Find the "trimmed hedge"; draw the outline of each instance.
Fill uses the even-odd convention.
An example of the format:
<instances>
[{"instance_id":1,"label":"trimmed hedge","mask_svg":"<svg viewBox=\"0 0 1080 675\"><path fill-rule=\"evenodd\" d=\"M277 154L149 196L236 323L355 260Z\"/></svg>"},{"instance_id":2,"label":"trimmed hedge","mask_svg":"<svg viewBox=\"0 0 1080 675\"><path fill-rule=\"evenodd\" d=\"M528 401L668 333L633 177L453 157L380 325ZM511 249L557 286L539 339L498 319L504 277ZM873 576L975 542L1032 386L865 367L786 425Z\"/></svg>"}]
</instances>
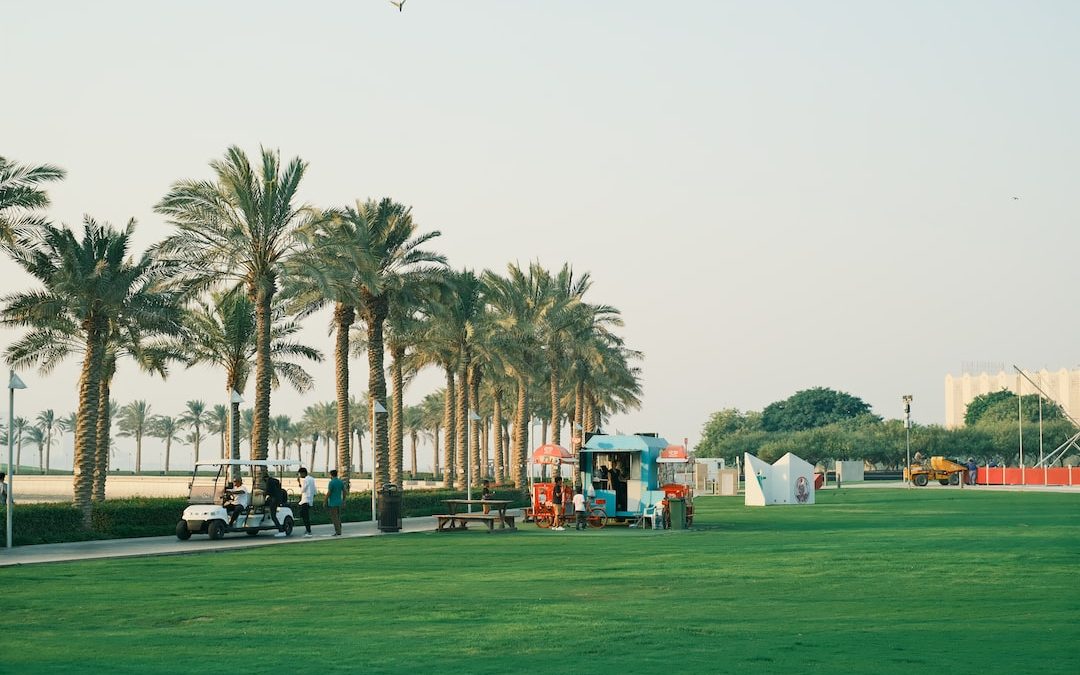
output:
<instances>
[{"instance_id":1,"label":"trimmed hedge","mask_svg":"<svg viewBox=\"0 0 1080 675\"><path fill-rule=\"evenodd\" d=\"M13 537L15 545L73 542L91 540L171 535L188 501L183 498L129 498L95 503L90 530L82 528L81 513L70 504L56 503L16 505ZM408 490L403 493L402 517L426 516L446 511L442 500L465 497L462 491L446 489L430 490ZM346 522L369 521L371 517L370 492L349 494L342 512L342 520ZM313 524L326 524L330 522L327 510L323 506L323 495L318 495L310 516ZM496 497L513 501L514 506L526 506L529 498L518 490L496 490ZM0 532L6 531L6 512L0 518ZM295 501L291 502L298 527L300 523Z\"/></svg>"}]
</instances>

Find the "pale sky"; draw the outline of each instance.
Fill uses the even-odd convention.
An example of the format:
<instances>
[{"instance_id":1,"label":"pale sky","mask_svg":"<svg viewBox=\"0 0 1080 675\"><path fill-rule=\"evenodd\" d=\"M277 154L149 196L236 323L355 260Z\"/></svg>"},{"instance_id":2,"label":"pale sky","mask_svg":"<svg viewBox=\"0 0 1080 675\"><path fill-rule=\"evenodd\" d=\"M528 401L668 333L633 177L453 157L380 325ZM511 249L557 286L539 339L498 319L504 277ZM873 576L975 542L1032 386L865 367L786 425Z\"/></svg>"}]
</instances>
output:
<instances>
[{"instance_id":1,"label":"pale sky","mask_svg":"<svg viewBox=\"0 0 1080 675\"><path fill-rule=\"evenodd\" d=\"M341 2L32 3L3 1L0 39L5 101L0 106L0 154L20 162L62 165L69 178L52 188L51 218L76 225L84 212L118 225L135 216L142 248L171 231L152 208L176 179L209 177L208 163L235 143L254 155L262 144L311 163L301 196L320 207L385 195L410 205L420 227L444 232L434 244L456 268L504 270L508 262L570 263L595 279L588 299L622 309L628 346L645 352L643 409L614 418L608 430L649 431L694 444L710 412L729 407L758 410L801 389L825 385L860 396L885 418L899 417L902 394L914 394L913 419L924 424L944 421L943 377L966 361L987 360L1029 368L1077 368L1076 265L1080 242L1075 206L1079 173L1080 4L1069 2L721 2L408 0L402 13L384 0ZM126 364L113 387L119 403L145 398L157 414L177 414L189 398L224 403L223 376L208 369L175 372L166 384L143 376ZM76 407L76 362L47 377L25 371L16 413L30 418L48 406L65 415ZM333 398L332 363L314 367L318 387L302 397L286 387L274 393L273 413L299 417L304 405ZM5 258L0 265L4 293L30 287L28 278ZM308 320L307 341L330 352L324 317ZM441 384L432 372L406 391L411 404ZM356 360L351 385L358 394L366 389L366 362ZM0 329L0 349L16 335Z\"/></svg>"}]
</instances>

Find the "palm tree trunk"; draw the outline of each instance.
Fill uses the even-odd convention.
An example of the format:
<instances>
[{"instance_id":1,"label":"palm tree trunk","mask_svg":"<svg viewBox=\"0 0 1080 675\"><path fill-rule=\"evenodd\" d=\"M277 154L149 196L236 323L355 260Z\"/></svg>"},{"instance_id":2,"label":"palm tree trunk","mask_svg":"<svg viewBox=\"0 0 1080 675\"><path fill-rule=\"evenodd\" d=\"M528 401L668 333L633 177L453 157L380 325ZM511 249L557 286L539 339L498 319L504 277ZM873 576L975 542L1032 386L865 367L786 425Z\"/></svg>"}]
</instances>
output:
<instances>
[{"instance_id":1,"label":"palm tree trunk","mask_svg":"<svg viewBox=\"0 0 1080 675\"><path fill-rule=\"evenodd\" d=\"M272 371L272 365L270 349L272 316L271 305L276 288L273 278L262 278L257 280L257 286L255 290L256 310L256 354L255 399L253 408L251 460L267 460L269 445L269 426ZM254 477L256 486L262 482L262 473Z\"/></svg>"},{"instance_id":2,"label":"palm tree trunk","mask_svg":"<svg viewBox=\"0 0 1080 675\"><path fill-rule=\"evenodd\" d=\"M136 447L135 468L135 474L138 475L141 473L141 442L143 433L141 423L135 432Z\"/></svg>"},{"instance_id":3,"label":"palm tree trunk","mask_svg":"<svg viewBox=\"0 0 1080 675\"><path fill-rule=\"evenodd\" d=\"M435 480L439 480L440 469L439 454L440 450L439 433L441 428L441 424L436 424L433 430L432 437L434 449L433 456L433 477Z\"/></svg>"},{"instance_id":4,"label":"palm tree trunk","mask_svg":"<svg viewBox=\"0 0 1080 675\"><path fill-rule=\"evenodd\" d=\"M496 485L505 483L505 468L503 460L503 434L501 390L495 390L493 397L493 411L492 415L494 456L494 468Z\"/></svg>"},{"instance_id":5,"label":"palm tree trunk","mask_svg":"<svg viewBox=\"0 0 1080 675\"><path fill-rule=\"evenodd\" d=\"M517 382L517 398L514 416L514 449L512 454L511 471L511 479L516 487L523 488L527 483L527 473L526 466L528 447L528 426L531 422L527 418L527 398L528 382L524 375L518 374L516 378Z\"/></svg>"},{"instance_id":6,"label":"palm tree trunk","mask_svg":"<svg viewBox=\"0 0 1080 675\"><path fill-rule=\"evenodd\" d=\"M410 453L411 464L410 477L415 480L417 475L417 453L418 435L415 431L410 433L411 452Z\"/></svg>"},{"instance_id":7,"label":"palm tree trunk","mask_svg":"<svg viewBox=\"0 0 1080 675\"><path fill-rule=\"evenodd\" d=\"M360 474L364 473L362 434L359 429L357 432L357 450L356 454L357 458L358 472Z\"/></svg>"},{"instance_id":8,"label":"palm tree trunk","mask_svg":"<svg viewBox=\"0 0 1080 675\"><path fill-rule=\"evenodd\" d=\"M395 344L391 349L391 372L393 391L390 409L390 437L389 441L390 477L390 482L401 486L403 468L403 442L404 438L403 419L403 383L402 360L405 354L405 348Z\"/></svg>"},{"instance_id":9,"label":"palm tree trunk","mask_svg":"<svg viewBox=\"0 0 1080 675\"><path fill-rule=\"evenodd\" d=\"M377 403L386 404L386 384L383 366L384 359L383 326L387 311L387 300L383 297L375 297L365 291L363 295L365 308L365 320L367 324L369 379L369 405L373 406ZM375 478L374 485L380 485L389 481L388 433L384 415L374 414L372 434L373 456L375 463L373 474Z\"/></svg>"},{"instance_id":10,"label":"palm tree trunk","mask_svg":"<svg viewBox=\"0 0 1080 675\"><path fill-rule=\"evenodd\" d=\"M314 468L316 453L318 435L314 435L312 439L309 466ZM327 441L328 444L328 438Z\"/></svg>"},{"instance_id":11,"label":"palm tree trunk","mask_svg":"<svg viewBox=\"0 0 1080 675\"><path fill-rule=\"evenodd\" d=\"M165 475L168 475L169 470L170 466L171 444L171 437L168 437L164 440L166 441L165 450L165 456L164 469Z\"/></svg>"},{"instance_id":12,"label":"palm tree trunk","mask_svg":"<svg viewBox=\"0 0 1080 675\"><path fill-rule=\"evenodd\" d=\"M481 478L486 470L486 465L482 463L479 444L481 428L479 421L472 424L468 441L472 460L473 470L472 479L474 484L480 484ZM469 385L468 400L469 408L479 414L479 388L482 377L479 371L479 364L469 367Z\"/></svg>"},{"instance_id":13,"label":"palm tree trunk","mask_svg":"<svg viewBox=\"0 0 1080 675\"><path fill-rule=\"evenodd\" d=\"M585 427L584 422L584 383L580 379L575 386L575 406L573 420L571 424L570 432L572 443L572 450L575 454L580 451L584 431Z\"/></svg>"},{"instance_id":14,"label":"palm tree trunk","mask_svg":"<svg viewBox=\"0 0 1080 675\"><path fill-rule=\"evenodd\" d=\"M351 463L351 428L349 390L349 331L355 320L355 309L350 305L337 303L334 316L336 328L334 353L335 359L335 375L337 418L338 453L337 466L340 480L344 483L346 492L350 489Z\"/></svg>"},{"instance_id":15,"label":"palm tree trunk","mask_svg":"<svg viewBox=\"0 0 1080 675\"><path fill-rule=\"evenodd\" d=\"M92 500L98 502L105 501L105 487L108 469L108 454L110 442L110 427L111 423L109 402L111 386L111 379L115 372L115 358L110 358L104 369L99 389L98 418L96 430L96 458L94 472L93 491Z\"/></svg>"},{"instance_id":16,"label":"palm tree trunk","mask_svg":"<svg viewBox=\"0 0 1080 675\"><path fill-rule=\"evenodd\" d=\"M93 473L96 456L96 446L101 374L105 358L104 321L91 316L84 324L87 336L85 354L79 385L79 400L74 457L74 505L81 511L83 527L90 529L92 521L92 507Z\"/></svg>"},{"instance_id":17,"label":"palm tree trunk","mask_svg":"<svg viewBox=\"0 0 1080 675\"><path fill-rule=\"evenodd\" d=\"M490 453L490 430L491 422L490 418L486 417L479 423L481 427L480 444L480 451L482 459L482 467L481 476L486 479L492 476L488 473L488 467L493 465Z\"/></svg>"},{"instance_id":18,"label":"palm tree trunk","mask_svg":"<svg viewBox=\"0 0 1080 675\"><path fill-rule=\"evenodd\" d=\"M551 372L549 383L550 387L551 421L552 428L551 441L554 445L559 445L561 440L561 418L562 414L560 404L558 382L558 364L552 360L550 364Z\"/></svg>"},{"instance_id":19,"label":"palm tree trunk","mask_svg":"<svg viewBox=\"0 0 1080 675\"><path fill-rule=\"evenodd\" d=\"M455 485L456 475L456 454L453 450L456 436L456 420L455 409L456 397L454 372L450 366L445 366L446 389L444 396L444 418L443 422L444 440L444 479L447 486Z\"/></svg>"},{"instance_id":20,"label":"palm tree trunk","mask_svg":"<svg viewBox=\"0 0 1080 675\"><path fill-rule=\"evenodd\" d=\"M457 376L459 386L457 392L456 413L455 468L457 479L455 486L459 489L466 488L467 479L466 469L469 460L467 430L468 385L467 368L462 364Z\"/></svg>"},{"instance_id":21,"label":"palm tree trunk","mask_svg":"<svg viewBox=\"0 0 1080 675\"><path fill-rule=\"evenodd\" d=\"M50 468L50 461L52 438L52 428L51 425L47 431L47 441L45 453L45 458L44 473L48 475Z\"/></svg>"}]
</instances>

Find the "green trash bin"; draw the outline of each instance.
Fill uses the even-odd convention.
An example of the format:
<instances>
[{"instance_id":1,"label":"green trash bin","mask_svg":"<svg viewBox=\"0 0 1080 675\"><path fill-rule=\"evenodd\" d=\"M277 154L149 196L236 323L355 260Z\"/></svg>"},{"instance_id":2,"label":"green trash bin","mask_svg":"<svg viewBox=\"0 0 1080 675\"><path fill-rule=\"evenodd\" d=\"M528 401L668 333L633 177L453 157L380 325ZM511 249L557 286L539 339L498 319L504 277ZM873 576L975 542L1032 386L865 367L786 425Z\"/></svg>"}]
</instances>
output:
<instances>
[{"instance_id":1,"label":"green trash bin","mask_svg":"<svg viewBox=\"0 0 1080 675\"><path fill-rule=\"evenodd\" d=\"M402 524L402 497L400 488L396 485L391 483L385 483L379 492L378 529L382 532L397 532L401 530Z\"/></svg>"},{"instance_id":2,"label":"green trash bin","mask_svg":"<svg viewBox=\"0 0 1080 675\"><path fill-rule=\"evenodd\" d=\"M671 529L683 530L686 529L686 500L683 498L678 498L668 497L668 507L670 519L670 525Z\"/></svg>"}]
</instances>

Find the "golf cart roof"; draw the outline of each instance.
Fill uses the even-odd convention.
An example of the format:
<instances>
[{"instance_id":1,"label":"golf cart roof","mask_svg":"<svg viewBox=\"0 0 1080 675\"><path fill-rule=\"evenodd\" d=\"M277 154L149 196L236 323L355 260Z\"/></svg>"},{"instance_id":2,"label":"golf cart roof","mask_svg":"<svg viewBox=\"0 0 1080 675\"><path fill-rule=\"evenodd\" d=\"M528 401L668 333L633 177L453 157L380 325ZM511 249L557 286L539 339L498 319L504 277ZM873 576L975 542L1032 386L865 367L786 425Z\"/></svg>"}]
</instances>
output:
<instances>
[{"instance_id":1,"label":"golf cart roof","mask_svg":"<svg viewBox=\"0 0 1080 675\"><path fill-rule=\"evenodd\" d=\"M219 460L198 462L195 467L222 466L240 466L273 467L288 468L286 467L300 466L300 460L284 459L251 460L235 459L221 459Z\"/></svg>"}]
</instances>

